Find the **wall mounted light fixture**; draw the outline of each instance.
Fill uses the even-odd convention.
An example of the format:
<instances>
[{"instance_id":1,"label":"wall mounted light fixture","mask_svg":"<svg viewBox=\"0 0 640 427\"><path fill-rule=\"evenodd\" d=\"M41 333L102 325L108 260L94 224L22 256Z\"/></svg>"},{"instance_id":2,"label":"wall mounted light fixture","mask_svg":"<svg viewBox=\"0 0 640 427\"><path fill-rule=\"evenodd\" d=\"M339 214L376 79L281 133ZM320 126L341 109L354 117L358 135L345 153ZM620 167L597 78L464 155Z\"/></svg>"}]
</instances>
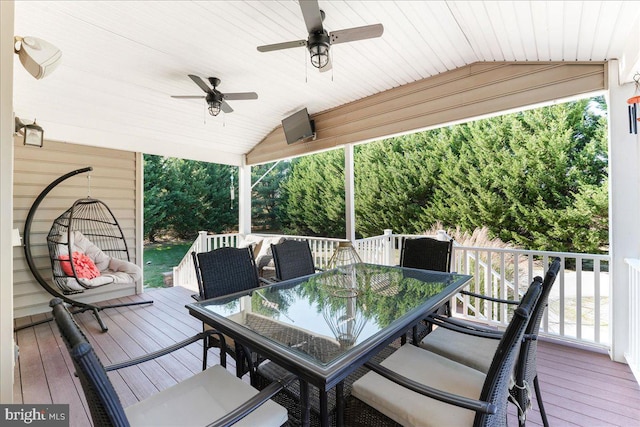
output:
<instances>
[{"instance_id":1,"label":"wall mounted light fixture","mask_svg":"<svg viewBox=\"0 0 640 427\"><path fill-rule=\"evenodd\" d=\"M36 123L35 118L33 124L26 124L21 121L18 117L15 117L15 132L23 135L23 144L28 145L42 147L43 145L43 138L44 132L42 128Z\"/></svg>"}]
</instances>

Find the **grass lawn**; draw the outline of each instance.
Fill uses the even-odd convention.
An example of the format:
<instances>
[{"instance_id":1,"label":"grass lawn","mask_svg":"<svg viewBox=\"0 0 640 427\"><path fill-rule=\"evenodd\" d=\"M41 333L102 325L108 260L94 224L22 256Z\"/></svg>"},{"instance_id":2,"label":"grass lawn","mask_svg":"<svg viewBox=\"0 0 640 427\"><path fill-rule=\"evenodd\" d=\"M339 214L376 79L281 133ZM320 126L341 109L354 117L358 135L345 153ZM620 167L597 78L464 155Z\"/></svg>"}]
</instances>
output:
<instances>
[{"instance_id":1,"label":"grass lawn","mask_svg":"<svg viewBox=\"0 0 640 427\"><path fill-rule=\"evenodd\" d=\"M163 272L171 272L173 267L177 266L189 249L192 243L173 242L158 243L145 245L144 250L144 286L152 288L164 286L163 277Z\"/></svg>"}]
</instances>

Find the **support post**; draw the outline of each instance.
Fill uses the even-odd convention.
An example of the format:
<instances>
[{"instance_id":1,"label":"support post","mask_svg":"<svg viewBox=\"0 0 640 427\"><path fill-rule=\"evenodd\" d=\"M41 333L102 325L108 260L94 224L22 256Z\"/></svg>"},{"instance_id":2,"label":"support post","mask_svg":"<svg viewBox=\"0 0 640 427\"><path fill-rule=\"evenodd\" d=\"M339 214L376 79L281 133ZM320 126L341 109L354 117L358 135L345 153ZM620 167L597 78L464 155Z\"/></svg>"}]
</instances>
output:
<instances>
[{"instance_id":1,"label":"support post","mask_svg":"<svg viewBox=\"0 0 640 427\"><path fill-rule=\"evenodd\" d=\"M383 229L384 241L384 261L385 265L394 265L393 254L394 254L393 247L393 239L392 235L393 233L392 229Z\"/></svg>"},{"instance_id":2,"label":"support post","mask_svg":"<svg viewBox=\"0 0 640 427\"><path fill-rule=\"evenodd\" d=\"M640 223L637 219L637 214L640 210L640 140L637 134L629 134L627 99L635 95L635 87L634 83L618 84L618 61L613 60L608 63L608 89L607 98L609 117L609 129L608 133L609 147L609 235L611 262L609 267L610 277L610 290L611 306L609 311L611 330L611 345L610 356L614 361L624 362L624 354L629 346L628 321L630 315L628 303L629 295L628 287L629 273L624 262L624 258L640 258Z\"/></svg>"},{"instance_id":3,"label":"support post","mask_svg":"<svg viewBox=\"0 0 640 427\"><path fill-rule=\"evenodd\" d=\"M13 132L14 128L13 109L13 73L14 55L13 48L14 26L14 1L0 1L0 91L2 95L0 101L0 198L3 202L0 208L0 402L7 404L13 403L13 392L15 353L13 326L14 307L13 302L13 286L14 250L12 245L13 223L13 163L14 151Z\"/></svg>"},{"instance_id":4,"label":"support post","mask_svg":"<svg viewBox=\"0 0 640 427\"><path fill-rule=\"evenodd\" d=\"M347 144L344 149L345 151L345 210L346 232L346 239L354 243L355 241L355 213L354 194L355 190L354 171L354 148L353 144Z\"/></svg>"},{"instance_id":5,"label":"support post","mask_svg":"<svg viewBox=\"0 0 640 427\"><path fill-rule=\"evenodd\" d=\"M243 156L242 164L239 168L239 186L238 190L239 194L238 198L239 200L239 233L244 236L251 233L252 228L251 221L251 166L246 164L246 156Z\"/></svg>"}]
</instances>

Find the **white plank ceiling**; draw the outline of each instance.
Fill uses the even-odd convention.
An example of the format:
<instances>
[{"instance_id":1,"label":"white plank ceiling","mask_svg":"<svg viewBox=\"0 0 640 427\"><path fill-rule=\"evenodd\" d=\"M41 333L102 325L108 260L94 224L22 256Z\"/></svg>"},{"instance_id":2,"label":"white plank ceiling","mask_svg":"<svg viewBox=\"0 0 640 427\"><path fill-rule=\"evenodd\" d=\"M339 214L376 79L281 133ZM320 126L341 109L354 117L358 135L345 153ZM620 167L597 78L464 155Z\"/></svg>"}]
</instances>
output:
<instances>
[{"instance_id":1,"label":"white plank ceiling","mask_svg":"<svg viewBox=\"0 0 640 427\"><path fill-rule=\"evenodd\" d=\"M59 47L63 54L61 65L51 75L37 81L24 70L15 55L14 74L14 109L17 116L27 121L36 117L50 139L239 165L242 154L247 153L290 114L305 106L313 114L386 90L479 61L597 61L619 59L624 68L623 79L630 79L638 62L640 1L319 1L320 8L326 12L324 24L329 31L378 23L385 25L383 37L331 46L333 72L320 73L310 65L305 47L261 54L255 48L261 45L308 38L298 1L15 1L15 35L40 37ZM221 92L258 92L259 100L229 101L235 112L212 117L206 112L204 100L172 99L170 95L199 95L203 93L186 75L221 78Z\"/></svg>"}]
</instances>

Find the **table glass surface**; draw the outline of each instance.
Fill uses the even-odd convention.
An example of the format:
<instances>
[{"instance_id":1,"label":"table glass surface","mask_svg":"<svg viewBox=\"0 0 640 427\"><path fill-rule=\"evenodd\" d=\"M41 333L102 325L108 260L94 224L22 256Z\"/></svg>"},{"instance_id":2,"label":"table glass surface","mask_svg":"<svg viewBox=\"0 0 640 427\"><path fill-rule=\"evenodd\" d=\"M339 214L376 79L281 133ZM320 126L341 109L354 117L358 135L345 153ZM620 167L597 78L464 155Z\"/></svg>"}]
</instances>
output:
<instances>
[{"instance_id":1,"label":"table glass surface","mask_svg":"<svg viewBox=\"0 0 640 427\"><path fill-rule=\"evenodd\" d=\"M255 289L248 293L202 301L191 305L203 309L213 319L223 317L255 332L265 339L319 365L327 365L412 311L422 308L432 308L429 303L441 299L443 292L452 294L471 278L467 275L366 264L354 264L348 266Z\"/></svg>"}]
</instances>

